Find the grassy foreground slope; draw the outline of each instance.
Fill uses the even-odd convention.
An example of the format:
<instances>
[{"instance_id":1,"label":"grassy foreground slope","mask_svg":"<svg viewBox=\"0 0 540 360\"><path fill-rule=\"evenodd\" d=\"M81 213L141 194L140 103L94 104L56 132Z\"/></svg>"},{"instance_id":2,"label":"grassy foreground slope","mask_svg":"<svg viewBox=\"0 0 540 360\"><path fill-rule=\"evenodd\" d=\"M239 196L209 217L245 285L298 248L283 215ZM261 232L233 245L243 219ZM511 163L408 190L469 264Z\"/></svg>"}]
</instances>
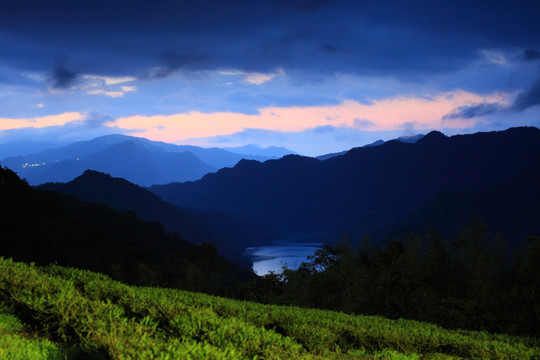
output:
<instances>
[{"instance_id":1,"label":"grassy foreground slope","mask_svg":"<svg viewBox=\"0 0 540 360\"><path fill-rule=\"evenodd\" d=\"M403 320L393 321L373 316L354 316L336 312L267 305L233 300L177 290L128 286L97 273L56 266L39 267L0 258L0 358L62 359L66 358L113 359L322 359L330 358L345 359L540 359L540 340L468 331L450 331L430 324Z\"/></svg>"}]
</instances>

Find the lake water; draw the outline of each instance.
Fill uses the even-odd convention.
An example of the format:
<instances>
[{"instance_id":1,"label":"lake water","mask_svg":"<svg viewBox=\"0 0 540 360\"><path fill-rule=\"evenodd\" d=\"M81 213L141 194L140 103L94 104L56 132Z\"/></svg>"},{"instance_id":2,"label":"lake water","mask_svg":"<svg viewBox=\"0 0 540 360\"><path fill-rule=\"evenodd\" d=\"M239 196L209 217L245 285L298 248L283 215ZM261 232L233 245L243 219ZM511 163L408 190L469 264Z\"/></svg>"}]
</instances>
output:
<instances>
[{"instance_id":1,"label":"lake water","mask_svg":"<svg viewBox=\"0 0 540 360\"><path fill-rule=\"evenodd\" d=\"M312 241L318 237L304 235L276 240L268 244L247 248L244 254L253 262L253 269L256 274L261 276L273 271L280 274L284 265L291 269L297 269L302 262L306 261L308 256L312 255L316 250L322 248L323 242Z\"/></svg>"}]
</instances>

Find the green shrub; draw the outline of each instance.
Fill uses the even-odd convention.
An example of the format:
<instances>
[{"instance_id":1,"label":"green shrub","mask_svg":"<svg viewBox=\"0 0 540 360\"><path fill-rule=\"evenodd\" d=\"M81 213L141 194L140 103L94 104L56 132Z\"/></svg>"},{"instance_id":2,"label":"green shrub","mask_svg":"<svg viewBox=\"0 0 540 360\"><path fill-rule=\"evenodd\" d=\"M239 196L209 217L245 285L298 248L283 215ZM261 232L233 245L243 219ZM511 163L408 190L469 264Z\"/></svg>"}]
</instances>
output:
<instances>
[{"instance_id":1,"label":"green shrub","mask_svg":"<svg viewBox=\"0 0 540 360\"><path fill-rule=\"evenodd\" d=\"M100 274L55 266L41 268L0 258L0 299L5 310L0 317L0 331L18 331L26 327L48 340L27 340L43 353L54 359L55 354L62 349L85 352L96 358L125 359L348 359L400 359L539 359L540 355L538 339L517 337L469 331L447 330L433 324L404 320L391 320L376 316L356 316L336 312L247 302L170 289L128 286ZM1 351L13 351L12 344L17 335L3 333L10 339L0 346Z\"/></svg>"}]
</instances>

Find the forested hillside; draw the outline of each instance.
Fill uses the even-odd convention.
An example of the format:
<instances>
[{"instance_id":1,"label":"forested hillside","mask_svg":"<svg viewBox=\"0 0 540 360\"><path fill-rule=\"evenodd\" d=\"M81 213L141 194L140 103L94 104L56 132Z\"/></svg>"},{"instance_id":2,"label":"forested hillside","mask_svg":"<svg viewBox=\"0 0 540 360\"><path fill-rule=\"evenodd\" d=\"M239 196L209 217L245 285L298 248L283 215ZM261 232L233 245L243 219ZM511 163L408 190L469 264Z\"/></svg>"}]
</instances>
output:
<instances>
[{"instance_id":1,"label":"forested hillside","mask_svg":"<svg viewBox=\"0 0 540 360\"><path fill-rule=\"evenodd\" d=\"M240 283L251 280L256 277L249 269L243 268L229 260L219 257L214 245L206 243L199 246L184 240L178 235L165 232L161 223L144 221L131 212L119 212L105 205L85 203L73 196L47 191L36 191L9 169L0 168L0 219L1 229L0 256L11 257L17 260L31 262L41 265L53 263L98 271L132 284L174 287L222 294L231 292Z\"/></svg>"},{"instance_id":2,"label":"forested hillside","mask_svg":"<svg viewBox=\"0 0 540 360\"><path fill-rule=\"evenodd\" d=\"M244 218L233 217L223 212L198 210L177 207L162 200L157 196L146 189L133 184L122 178L116 178L109 175L87 169L82 175L67 183L48 183L38 186L37 189L56 191L77 196L81 200L98 204L106 204L119 211L133 211L140 217L149 221L156 221L164 225L165 229L170 232L180 234L182 238L194 243L212 242L216 247L219 254L247 267L251 265L249 259L242 254L247 247L270 241L278 237L277 233L254 222Z\"/></svg>"},{"instance_id":3,"label":"forested hillside","mask_svg":"<svg viewBox=\"0 0 540 360\"><path fill-rule=\"evenodd\" d=\"M296 270L287 269L281 274L272 273L264 277L261 290L256 293L259 301L336 310L360 314L376 314L395 319L400 318L414 319L434 323L447 327L540 336L540 237L527 237L523 239L517 255L510 258L506 257L505 238L499 235L490 236L481 220L472 219L469 225L463 227L457 237L447 238L440 236L435 229L426 234L390 239L386 246L374 246L366 235L360 248L352 247L350 241L344 240L340 246L329 246L317 251L311 259Z\"/></svg>"},{"instance_id":4,"label":"forested hillside","mask_svg":"<svg viewBox=\"0 0 540 360\"><path fill-rule=\"evenodd\" d=\"M322 161L306 157L290 156L261 163L253 161L242 161L231 169L223 169L215 173L207 175L198 181L150 187L152 191L167 201L184 207L219 210L246 217L280 231L294 233L303 232L340 233L349 232L360 236L367 231L372 232L389 225L416 210L443 191L462 191L471 187L494 185L519 175L534 172L540 172L540 130L536 128L513 128L505 131L447 137L440 132L431 132L415 143L405 143L398 141L390 141L378 146L352 149L345 154Z\"/></svg>"}]
</instances>

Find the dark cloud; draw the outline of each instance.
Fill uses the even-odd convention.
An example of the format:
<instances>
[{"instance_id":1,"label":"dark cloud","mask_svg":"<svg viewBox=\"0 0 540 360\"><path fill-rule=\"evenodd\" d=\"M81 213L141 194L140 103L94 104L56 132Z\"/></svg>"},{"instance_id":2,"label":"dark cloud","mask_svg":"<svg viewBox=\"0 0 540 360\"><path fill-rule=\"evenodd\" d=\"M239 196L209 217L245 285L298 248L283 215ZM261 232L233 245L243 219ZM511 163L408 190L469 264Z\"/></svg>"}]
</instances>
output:
<instances>
[{"instance_id":1,"label":"dark cloud","mask_svg":"<svg viewBox=\"0 0 540 360\"><path fill-rule=\"evenodd\" d=\"M162 78L170 75L181 69L199 68L204 67L202 64L210 59L210 56L203 54L169 51L171 52L165 52L160 56L162 65L154 67L147 72L143 77L150 78Z\"/></svg>"},{"instance_id":2,"label":"dark cloud","mask_svg":"<svg viewBox=\"0 0 540 360\"><path fill-rule=\"evenodd\" d=\"M261 107L268 107L275 106L279 107L300 106L322 106L337 105L341 102L338 99L327 96L305 92L286 92L280 93L262 92L258 92L239 89L228 93L225 98L227 106L235 105L235 110L247 114L258 114Z\"/></svg>"},{"instance_id":3,"label":"dark cloud","mask_svg":"<svg viewBox=\"0 0 540 360\"><path fill-rule=\"evenodd\" d=\"M3 47L0 59L26 69L44 70L43 59L53 59L56 53L70 53L70 63L90 73L112 75L148 75L164 77L180 69L199 70L231 68L249 71L271 71L276 68L324 73L349 72L371 75L388 74L416 79L421 75L452 71L476 58L480 49L509 49L519 47L532 50L539 47L540 13L536 0L524 0L510 6L505 2L457 0L443 3L430 0L391 0L383 2L334 0L283 0L267 2L256 2L251 0L219 1L117 0L72 1L62 0L20 0L2 2L0 7ZM73 72L61 66L56 77L61 88ZM534 50L526 52L527 59L538 55ZM166 52L170 49L183 49L181 51Z\"/></svg>"},{"instance_id":4,"label":"dark cloud","mask_svg":"<svg viewBox=\"0 0 540 360\"><path fill-rule=\"evenodd\" d=\"M453 110L447 115L443 116L443 120L462 119L468 119L476 117L484 116L499 112L506 108L499 103L495 102L491 103L484 102L477 104L459 107Z\"/></svg>"},{"instance_id":5,"label":"dark cloud","mask_svg":"<svg viewBox=\"0 0 540 360\"><path fill-rule=\"evenodd\" d=\"M322 52L335 54L340 53L352 53L352 50L348 48L341 46L340 46L333 44L325 44L321 46L320 49Z\"/></svg>"},{"instance_id":6,"label":"dark cloud","mask_svg":"<svg viewBox=\"0 0 540 360\"><path fill-rule=\"evenodd\" d=\"M540 51L539 51L535 49L527 49L525 50L524 50L521 56L522 59L526 61L532 61L539 60L540 58Z\"/></svg>"},{"instance_id":7,"label":"dark cloud","mask_svg":"<svg viewBox=\"0 0 540 360\"><path fill-rule=\"evenodd\" d=\"M520 93L518 95L514 103L510 109L517 111L522 111L533 106L540 105L540 78L539 78Z\"/></svg>"},{"instance_id":8,"label":"dark cloud","mask_svg":"<svg viewBox=\"0 0 540 360\"><path fill-rule=\"evenodd\" d=\"M321 10L326 8L333 3L331 0L300 0L292 1L286 0L282 0L278 2L280 2L282 7L288 7L296 11L301 12L312 12Z\"/></svg>"},{"instance_id":9,"label":"dark cloud","mask_svg":"<svg viewBox=\"0 0 540 360\"><path fill-rule=\"evenodd\" d=\"M50 76L50 80L52 81L54 89L55 88L61 89L70 87L77 79L78 75L77 73L71 70L67 69L65 64L67 57L65 56L60 56L57 60L57 62Z\"/></svg>"}]
</instances>

